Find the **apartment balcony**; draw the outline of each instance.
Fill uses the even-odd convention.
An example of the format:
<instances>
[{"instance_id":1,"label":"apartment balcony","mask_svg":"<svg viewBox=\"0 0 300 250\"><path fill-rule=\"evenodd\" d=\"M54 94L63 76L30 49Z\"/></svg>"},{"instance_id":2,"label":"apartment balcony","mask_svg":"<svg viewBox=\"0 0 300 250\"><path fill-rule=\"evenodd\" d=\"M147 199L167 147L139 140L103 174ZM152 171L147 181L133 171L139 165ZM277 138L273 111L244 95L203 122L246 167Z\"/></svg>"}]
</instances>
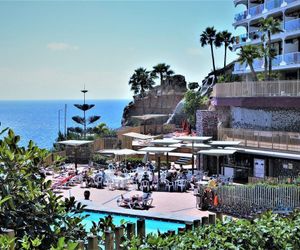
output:
<instances>
[{"instance_id":1,"label":"apartment balcony","mask_svg":"<svg viewBox=\"0 0 300 250\"><path fill-rule=\"evenodd\" d=\"M234 20L236 22L240 22L246 19L247 19L248 12L247 11L243 11L243 12L236 14Z\"/></svg>"},{"instance_id":2,"label":"apartment balcony","mask_svg":"<svg viewBox=\"0 0 300 250\"><path fill-rule=\"evenodd\" d=\"M281 55L277 55L272 61L272 69L275 70L283 70L295 68L300 68L300 52L290 52L292 53L288 53ZM250 68L247 64L240 65L238 62L236 62L234 68L233 74L242 74L251 73ZM262 72L264 69L264 60L262 59L255 59L253 63L254 70L257 72Z\"/></svg>"},{"instance_id":3,"label":"apartment balcony","mask_svg":"<svg viewBox=\"0 0 300 250\"><path fill-rule=\"evenodd\" d=\"M224 128L218 128L218 140L238 141L242 142L238 145L241 146L255 148L267 149L300 152L300 133L289 132L269 131L264 131L244 129Z\"/></svg>"},{"instance_id":4,"label":"apartment balcony","mask_svg":"<svg viewBox=\"0 0 300 250\"><path fill-rule=\"evenodd\" d=\"M259 15L263 13L264 9L264 4L262 4L249 8L249 14L251 17Z\"/></svg>"},{"instance_id":5,"label":"apartment balcony","mask_svg":"<svg viewBox=\"0 0 300 250\"><path fill-rule=\"evenodd\" d=\"M270 1L266 1L266 9L269 11L276 9L281 7L284 1L285 0L268 0Z\"/></svg>"}]
</instances>

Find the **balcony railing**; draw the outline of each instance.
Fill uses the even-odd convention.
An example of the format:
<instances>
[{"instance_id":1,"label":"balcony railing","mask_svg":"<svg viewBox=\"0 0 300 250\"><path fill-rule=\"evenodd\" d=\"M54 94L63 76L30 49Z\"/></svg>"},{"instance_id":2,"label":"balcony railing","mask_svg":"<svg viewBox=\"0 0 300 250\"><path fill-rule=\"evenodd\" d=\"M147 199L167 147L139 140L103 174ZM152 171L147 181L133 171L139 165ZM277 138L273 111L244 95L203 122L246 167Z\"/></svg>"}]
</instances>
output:
<instances>
[{"instance_id":1,"label":"balcony railing","mask_svg":"<svg viewBox=\"0 0 300 250\"><path fill-rule=\"evenodd\" d=\"M297 1L299 0L285 0L285 2L289 3L287 4L292 3Z\"/></svg>"},{"instance_id":2,"label":"balcony railing","mask_svg":"<svg viewBox=\"0 0 300 250\"><path fill-rule=\"evenodd\" d=\"M296 81L290 81L274 81L252 82L240 82L222 83L214 85L214 96L217 98L221 98L244 97L300 97L300 81L294 80Z\"/></svg>"},{"instance_id":3,"label":"balcony railing","mask_svg":"<svg viewBox=\"0 0 300 250\"><path fill-rule=\"evenodd\" d=\"M288 65L299 64L300 62L300 52L291 52L293 53L284 54L284 62Z\"/></svg>"},{"instance_id":4,"label":"balcony railing","mask_svg":"<svg viewBox=\"0 0 300 250\"><path fill-rule=\"evenodd\" d=\"M241 21L247 18L247 11L243 11L243 12L236 14L234 19L236 23L237 22Z\"/></svg>"},{"instance_id":5,"label":"balcony railing","mask_svg":"<svg viewBox=\"0 0 300 250\"><path fill-rule=\"evenodd\" d=\"M286 32L290 32L300 30L300 19L298 19L300 18L288 21L285 22L285 30Z\"/></svg>"},{"instance_id":6,"label":"balcony railing","mask_svg":"<svg viewBox=\"0 0 300 250\"><path fill-rule=\"evenodd\" d=\"M281 63L283 59L283 55L277 55L272 61L272 66L276 66L274 67L280 66Z\"/></svg>"},{"instance_id":7,"label":"balcony railing","mask_svg":"<svg viewBox=\"0 0 300 250\"><path fill-rule=\"evenodd\" d=\"M300 133L289 132L269 131L264 131L244 129L224 128L218 128L218 140L226 140L230 141L234 140L237 141L241 141L240 146L261 148L268 149L295 151L300 152Z\"/></svg>"},{"instance_id":8,"label":"balcony railing","mask_svg":"<svg viewBox=\"0 0 300 250\"><path fill-rule=\"evenodd\" d=\"M283 2L283 0L270 0L266 2L266 7L268 10L268 11L281 7L281 5Z\"/></svg>"},{"instance_id":9,"label":"balcony railing","mask_svg":"<svg viewBox=\"0 0 300 250\"><path fill-rule=\"evenodd\" d=\"M234 67L234 71L237 72L242 72L246 70L247 64L246 63L242 64L238 63L235 63Z\"/></svg>"},{"instance_id":10,"label":"balcony railing","mask_svg":"<svg viewBox=\"0 0 300 250\"><path fill-rule=\"evenodd\" d=\"M261 4L250 8L249 11L249 15L250 13L251 17L258 15L262 13L264 9L264 4Z\"/></svg>"},{"instance_id":11,"label":"balcony railing","mask_svg":"<svg viewBox=\"0 0 300 250\"><path fill-rule=\"evenodd\" d=\"M241 34L243 35L236 36L235 39L235 44L242 44L247 42L248 36L247 34Z\"/></svg>"}]
</instances>

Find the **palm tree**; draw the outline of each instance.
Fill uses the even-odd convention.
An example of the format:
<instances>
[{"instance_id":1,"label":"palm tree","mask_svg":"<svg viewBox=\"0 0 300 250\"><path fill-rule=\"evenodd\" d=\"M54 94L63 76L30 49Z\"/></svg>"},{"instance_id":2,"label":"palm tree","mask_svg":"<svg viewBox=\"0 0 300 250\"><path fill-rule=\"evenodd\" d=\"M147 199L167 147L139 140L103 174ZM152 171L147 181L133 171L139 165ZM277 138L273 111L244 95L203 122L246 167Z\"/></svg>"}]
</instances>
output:
<instances>
[{"instance_id":1,"label":"palm tree","mask_svg":"<svg viewBox=\"0 0 300 250\"><path fill-rule=\"evenodd\" d=\"M134 94L140 94L143 98L145 95L146 91L152 89L155 83L153 79L153 75L148 71L144 68L140 67L141 68L136 69L134 73L131 77L129 81L129 85L131 85L131 90L134 91Z\"/></svg>"},{"instance_id":2,"label":"palm tree","mask_svg":"<svg viewBox=\"0 0 300 250\"><path fill-rule=\"evenodd\" d=\"M232 38L232 33L231 33L226 30L225 31L219 32L217 33L215 42L215 46L218 47L219 47L224 44L224 50L225 48L224 57L224 68L226 67L227 51L228 48L231 52L232 50L232 46L231 46L234 42L235 40L233 36Z\"/></svg>"},{"instance_id":3,"label":"palm tree","mask_svg":"<svg viewBox=\"0 0 300 250\"><path fill-rule=\"evenodd\" d=\"M239 52L236 54L239 56L238 61L241 64L247 63L249 65L253 79L256 81L258 81L258 79L255 71L254 70L253 63L255 59L260 58L259 48L257 46L251 45L246 45L242 47L241 47Z\"/></svg>"},{"instance_id":4,"label":"palm tree","mask_svg":"<svg viewBox=\"0 0 300 250\"><path fill-rule=\"evenodd\" d=\"M200 36L200 41L201 47L203 47L207 45L210 45L211 51L212 60L213 66L213 70L215 74L216 69L215 67L215 63L213 47L214 43L216 39L216 29L215 31L214 27L207 27L202 33Z\"/></svg>"},{"instance_id":5,"label":"palm tree","mask_svg":"<svg viewBox=\"0 0 300 250\"><path fill-rule=\"evenodd\" d=\"M274 51L271 46L271 35L281 32L282 32L281 25L280 21L271 17L267 18L260 21L260 26L259 30L266 34L267 34L267 45L268 49L267 50L269 55L268 56L268 62L269 80L270 80L272 68L272 59L274 59ZM264 36L262 38L264 41Z\"/></svg>"},{"instance_id":6,"label":"palm tree","mask_svg":"<svg viewBox=\"0 0 300 250\"><path fill-rule=\"evenodd\" d=\"M170 76L174 74L174 71L170 69L170 66L165 64L166 63L160 63L153 67L153 71L151 72L153 76L155 76L159 75L160 79L161 85L163 84L163 80L165 80L167 76Z\"/></svg>"}]
</instances>

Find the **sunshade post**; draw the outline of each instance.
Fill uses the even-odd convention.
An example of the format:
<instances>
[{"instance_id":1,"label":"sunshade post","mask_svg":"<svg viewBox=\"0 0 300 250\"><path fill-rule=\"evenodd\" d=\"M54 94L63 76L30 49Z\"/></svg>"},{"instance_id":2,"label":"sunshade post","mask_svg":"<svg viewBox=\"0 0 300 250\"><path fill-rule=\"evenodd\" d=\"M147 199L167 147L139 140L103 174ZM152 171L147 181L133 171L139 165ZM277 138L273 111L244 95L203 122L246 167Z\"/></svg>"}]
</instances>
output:
<instances>
[{"instance_id":1,"label":"sunshade post","mask_svg":"<svg viewBox=\"0 0 300 250\"><path fill-rule=\"evenodd\" d=\"M160 172L160 167L161 163L160 154L158 153L157 155L158 159L157 157L157 162L158 176L158 188L159 186L158 190L160 187L160 177L161 179Z\"/></svg>"},{"instance_id":2,"label":"sunshade post","mask_svg":"<svg viewBox=\"0 0 300 250\"><path fill-rule=\"evenodd\" d=\"M194 174L194 141L192 141L192 174Z\"/></svg>"},{"instance_id":3,"label":"sunshade post","mask_svg":"<svg viewBox=\"0 0 300 250\"><path fill-rule=\"evenodd\" d=\"M217 179L219 176L219 156L217 156Z\"/></svg>"}]
</instances>

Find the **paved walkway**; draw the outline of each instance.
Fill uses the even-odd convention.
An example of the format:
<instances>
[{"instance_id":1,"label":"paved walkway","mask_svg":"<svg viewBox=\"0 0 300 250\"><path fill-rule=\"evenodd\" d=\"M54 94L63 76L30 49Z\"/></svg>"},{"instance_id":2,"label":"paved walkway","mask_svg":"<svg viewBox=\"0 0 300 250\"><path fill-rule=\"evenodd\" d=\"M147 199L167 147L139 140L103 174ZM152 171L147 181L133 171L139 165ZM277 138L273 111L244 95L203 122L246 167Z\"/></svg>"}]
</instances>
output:
<instances>
[{"instance_id":1,"label":"paved walkway","mask_svg":"<svg viewBox=\"0 0 300 250\"><path fill-rule=\"evenodd\" d=\"M93 209L103 211L108 211L110 210L115 212L136 215L140 215L152 217L159 217L189 221L194 219L198 219L203 216L208 216L208 212L196 209L196 199L191 191L181 193L173 192L153 192L152 194L153 200L152 207L147 210L135 210L127 208L119 208L116 201L122 193L126 197L130 197L135 194L140 194L141 196L143 192L134 190L133 186L130 186L129 190L117 190L111 191L107 188L103 189L89 188L82 188L78 185L62 191L62 195L66 197L73 196L79 201L87 205L89 209ZM86 201L83 194L85 190L89 190L91 194L90 197L90 201Z\"/></svg>"}]
</instances>

